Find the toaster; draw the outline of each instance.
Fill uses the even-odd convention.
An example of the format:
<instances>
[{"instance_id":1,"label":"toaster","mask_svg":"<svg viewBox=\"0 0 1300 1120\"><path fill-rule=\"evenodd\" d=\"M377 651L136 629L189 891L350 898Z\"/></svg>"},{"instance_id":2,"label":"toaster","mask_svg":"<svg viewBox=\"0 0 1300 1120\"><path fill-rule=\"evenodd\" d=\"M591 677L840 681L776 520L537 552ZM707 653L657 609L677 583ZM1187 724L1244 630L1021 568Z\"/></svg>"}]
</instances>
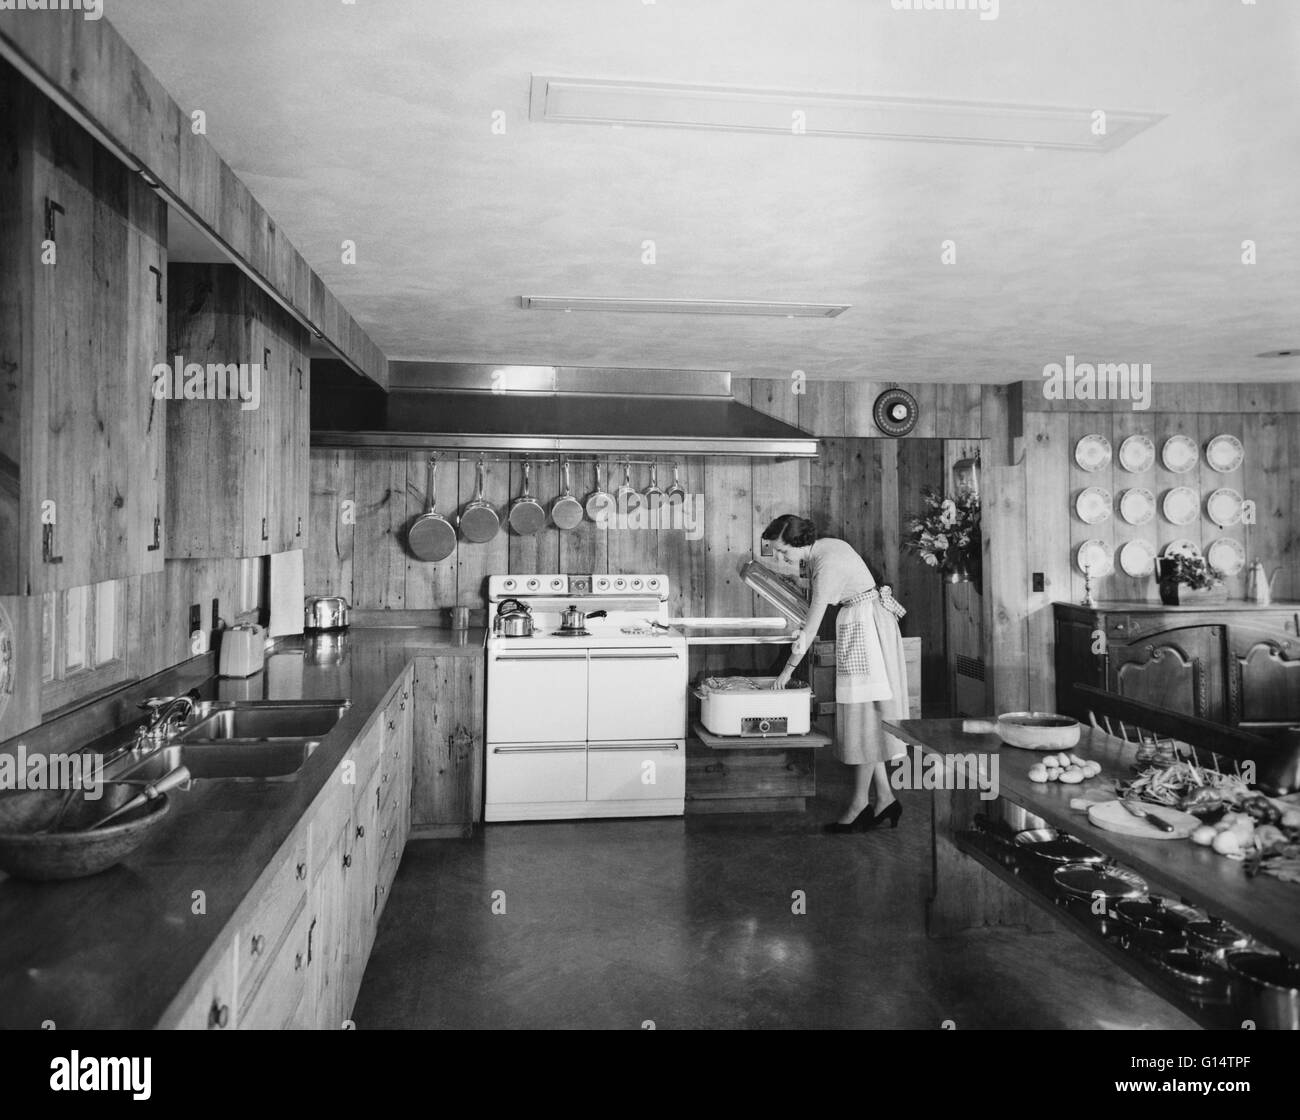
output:
<instances>
[{"instance_id":1,"label":"toaster","mask_svg":"<svg viewBox=\"0 0 1300 1120\"><path fill-rule=\"evenodd\" d=\"M265 627L252 623L242 623L223 631L219 655L219 676L242 678L256 674L264 669L266 634Z\"/></svg>"}]
</instances>

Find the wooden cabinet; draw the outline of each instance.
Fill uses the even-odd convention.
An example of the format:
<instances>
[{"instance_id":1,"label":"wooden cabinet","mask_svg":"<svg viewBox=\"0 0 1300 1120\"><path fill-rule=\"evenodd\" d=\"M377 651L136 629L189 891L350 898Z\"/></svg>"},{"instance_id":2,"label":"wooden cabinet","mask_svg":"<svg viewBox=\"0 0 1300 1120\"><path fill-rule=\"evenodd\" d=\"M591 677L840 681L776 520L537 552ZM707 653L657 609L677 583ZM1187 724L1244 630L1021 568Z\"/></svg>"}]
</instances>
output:
<instances>
[{"instance_id":1,"label":"wooden cabinet","mask_svg":"<svg viewBox=\"0 0 1300 1120\"><path fill-rule=\"evenodd\" d=\"M0 384L0 594L28 595L162 570L164 402L154 397L153 367L165 359L166 206L142 181L4 62L0 64L0 191Z\"/></svg>"},{"instance_id":2,"label":"wooden cabinet","mask_svg":"<svg viewBox=\"0 0 1300 1120\"><path fill-rule=\"evenodd\" d=\"M1157 707L1227 725L1300 723L1300 615L1296 606L1280 605L1264 608L1243 604L1168 608L1152 604L1102 604L1096 609L1057 603L1055 608L1057 710L1085 719L1087 712L1072 694L1075 683L1085 683Z\"/></svg>"},{"instance_id":3,"label":"wooden cabinet","mask_svg":"<svg viewBox=\"0 0 1300 1120\"><path fill-rule=\"evenodd\" d=\"M305 542L308 494L309 392L306 332L232 264L186 264L170 266L167 324L168 353L182 374L171 382L173 396L167 412L167 556L172 557L258 556L301 548Z\"/></svg>"},{"instance_id":4,"label":"wooden cabinet","mask_svg":"<svg viewBox=\"0 0 1300 1120\"><path fill-rule=\"evenodd\" d=\"M231 1030L237 1026L236 1003L236 943L232 940L221 949L215 964L205 971L191 987L191 995L180 998L158 1026L165 1028L187 1030Z\"/></svg>"},{"instance_id":5,"label":"wooden cabinet","mask_svg":"<svg viewBox=\"0 0 1300 1120\"><path fill-rule=\"evenodd\" d=\"M472 834L474 824L482 819L484 756L484 658L480 656L443 655L416 659L414 684L413 767L411 799L411 835L422 838L466 837Z\"/></svg>"}]
</instances>

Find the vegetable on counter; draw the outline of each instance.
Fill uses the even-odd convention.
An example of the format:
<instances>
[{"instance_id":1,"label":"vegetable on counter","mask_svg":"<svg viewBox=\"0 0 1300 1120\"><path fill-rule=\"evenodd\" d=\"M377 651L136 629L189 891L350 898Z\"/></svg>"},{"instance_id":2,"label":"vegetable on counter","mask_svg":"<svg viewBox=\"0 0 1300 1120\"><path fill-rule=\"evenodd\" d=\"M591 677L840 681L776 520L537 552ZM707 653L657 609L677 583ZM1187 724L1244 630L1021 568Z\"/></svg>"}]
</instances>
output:
<instances>
[{"instance_id":1,"label":"vegetable on counter","mask_svg":"<svg viewBox=\"0 0 1300 1120\"><path fill-rule=\"evenodd\" d=\"M1101 766L1097 762L1084 759L1076 754L1063 753L1046 756L1043 760L1030 768L1027 775L1030 781L1040 784L1055 781L1067 784L1077 784L1101 774Z\"/></svg>"}]
</instances>

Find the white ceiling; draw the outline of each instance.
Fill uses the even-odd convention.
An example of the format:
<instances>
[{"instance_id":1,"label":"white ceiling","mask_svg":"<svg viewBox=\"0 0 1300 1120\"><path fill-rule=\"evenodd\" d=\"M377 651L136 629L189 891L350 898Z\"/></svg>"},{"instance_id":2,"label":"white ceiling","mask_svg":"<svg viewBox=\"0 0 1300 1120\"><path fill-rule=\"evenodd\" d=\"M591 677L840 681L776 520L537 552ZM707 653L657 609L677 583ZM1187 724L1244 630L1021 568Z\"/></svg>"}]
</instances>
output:
<instances>
[{"instance_id":1,"label":"white ceiling","mask_svg":"<svg viewBox=\"0 0 1300 1120\"><path fill-rule=\"evenodd\" d=\"M114 0L108 16L186 110L204 109L212 142L387 355L399 359L731 369L741 375L990 382L1036 377L1054 360L1151 362L1156 380L1270 380L1300 377L1300 361L1253 358L1260 351L1300 346L1300 3L1271 0L1002 0L996 21L967 12L896 12L888 0L359 0L354 4L310 0ZM1169 117L1110 154L529 122L529 84L532 73L1157 111ZM835 320L802 320L520 311L521 294L846 302L853 308ZM1258 242L1258 264L1240 264L1242 240ZM342 265L339 244L354 239L359 262ZM957 264L940 263L942 240L957 242ZM642 240L656 241L657 264L641 264ZM492 135L491 114L505 111L507 134Z\"/></svg>"}]
</instances>

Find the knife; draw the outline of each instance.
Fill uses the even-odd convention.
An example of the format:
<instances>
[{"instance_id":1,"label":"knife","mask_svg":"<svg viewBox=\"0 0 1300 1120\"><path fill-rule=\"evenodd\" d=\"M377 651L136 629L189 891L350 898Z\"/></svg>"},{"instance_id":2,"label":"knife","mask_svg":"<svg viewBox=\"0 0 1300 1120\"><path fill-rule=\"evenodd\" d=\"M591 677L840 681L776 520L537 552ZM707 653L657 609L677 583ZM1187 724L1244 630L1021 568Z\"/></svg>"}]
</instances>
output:
<instances>
[{"instance_id":1,"label":"knife","mask_svg":"<svg viewBox=\"0 0 1300 1120\"><path fill-rule=\"evenodd\" d=\"M1137 818L1162 831L1169 832L1175 832L1175 827L1162 818L1153 814L1138 808L1129 799L1120 799L1121 803L1130 814Z\"/></svg>"}]
</instances>

